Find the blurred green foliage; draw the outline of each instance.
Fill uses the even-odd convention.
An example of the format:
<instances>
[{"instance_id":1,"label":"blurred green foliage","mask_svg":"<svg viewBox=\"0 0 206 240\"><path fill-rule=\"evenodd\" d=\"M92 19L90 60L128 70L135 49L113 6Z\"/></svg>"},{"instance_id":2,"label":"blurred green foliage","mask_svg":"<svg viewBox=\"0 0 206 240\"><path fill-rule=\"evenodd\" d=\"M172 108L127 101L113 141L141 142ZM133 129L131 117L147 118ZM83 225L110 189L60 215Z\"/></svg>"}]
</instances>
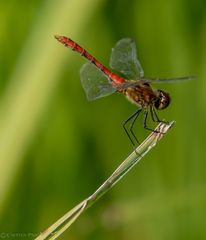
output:
<instances>
[{"instance_id":1,"label":"blurred green foliage","mask_svg":"<svg viewBox=\"0 0 206 240\"><path fill-rule=\"evenodd\" d=\"M95 190L133 148L124 133L121 124L136 108L118 94L92 102L87 102L79 80L79 69L85 61L78 55L63 47L53 38L53 34L63 34L72 38L108 66L111 49L115 42L123 37L131 37L135 39L139 57L147 77L174 77L196 74L198 79L188 83L161 86L173 96L171 106L158 114L163 118L177 121L176 125L166 137L123 181L83 215L60 239L143 239L147 240L174 239L206 239L206 191L205 163L206 150L205 145L206 129L205 125L206 115L206 18L206 2L202 0L154 0L144 0L82 1L78 0L44 1L9 1L0 1L0 95L0 165L1 169L0 182L0 238L5 237L12 239L31 239ZM143 139L148 133L141 128L141 120L136 125L139 139Z\"/></svg>"}]
</instances>

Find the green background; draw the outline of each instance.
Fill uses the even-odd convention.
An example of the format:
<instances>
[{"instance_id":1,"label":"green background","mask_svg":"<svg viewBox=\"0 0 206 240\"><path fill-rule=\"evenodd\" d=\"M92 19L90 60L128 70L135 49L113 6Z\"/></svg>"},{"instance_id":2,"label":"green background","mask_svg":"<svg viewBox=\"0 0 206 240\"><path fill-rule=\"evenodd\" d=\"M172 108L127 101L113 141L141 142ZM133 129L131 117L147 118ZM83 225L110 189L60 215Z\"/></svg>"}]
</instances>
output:
<instances>
[{"instance_id":1,"label":"green background","mask_svg":"<svg viewBox=\"0 0 206 240\"><path fill-rule=\"evenodd\" d=\"M206 80L206 2L202 0L133 0L129 1L119 0L90 0L30 1L0 0L0 167L0 238L19 239L32 239L96 189L112 172L125 157L133 150L120 124L136 109L119 93L93 102L87 101L79 80L79 70L85 60L75 53L63 47L53 38L53 34L62 34L70 37L84 47L104 64L108 66L111 49L118 40L124 37L131 37L135 39L139 57L147 77L158 77L162 78L192 75L196 74L197 80L178 84L162 84L162 88L169 92L172 98L171 106L166 110L159 112L159 116L167 120L176 120L176 125L158 145L114 189L110 191L65 232L61 239L140 239L144 240L179 239L206 239L206 179L205 175L206 163ZM141 127L142 118L135 126L138 137L141 141L148 133Z\"/></svg>"}]
</instances>

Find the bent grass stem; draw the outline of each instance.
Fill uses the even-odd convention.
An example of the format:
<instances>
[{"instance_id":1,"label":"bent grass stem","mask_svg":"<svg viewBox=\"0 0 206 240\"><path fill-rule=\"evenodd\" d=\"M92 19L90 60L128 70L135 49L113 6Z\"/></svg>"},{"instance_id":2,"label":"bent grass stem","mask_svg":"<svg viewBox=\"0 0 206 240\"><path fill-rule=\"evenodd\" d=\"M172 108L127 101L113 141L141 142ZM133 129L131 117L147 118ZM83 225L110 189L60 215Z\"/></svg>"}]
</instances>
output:
<instances>
[{"instance_id":1,"label":"bent grass stem","mask_svg":"<svg viewBox=\"0 0 206 240\"><path fill-rule=\"evenodd\" d=\"M133 151L118 167L106 181L92 194L87 198L73 208L37 237L36 240L55 239L63 233L82 213L92 205L109 190L132 168L147 154L168 131L174 124L174 121L167 123L163 122L159 123L154 132L153 132Z\"/></svg>"}]
</instances>

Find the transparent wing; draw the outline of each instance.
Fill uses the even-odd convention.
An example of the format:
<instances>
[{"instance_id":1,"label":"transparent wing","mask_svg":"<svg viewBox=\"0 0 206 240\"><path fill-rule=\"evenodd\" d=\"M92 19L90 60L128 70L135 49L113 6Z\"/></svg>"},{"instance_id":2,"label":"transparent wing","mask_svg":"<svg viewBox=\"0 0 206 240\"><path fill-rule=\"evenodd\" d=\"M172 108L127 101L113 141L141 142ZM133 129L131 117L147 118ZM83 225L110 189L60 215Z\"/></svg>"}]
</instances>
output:
<instances>
[{"instance_id":1,"label":"transparent wing","mask_svg":"<svg viewBox=\"0 0 206 240\"><path fill-rule=\"evenodd\" d=\"M189 77L185 77L171 78L166 79L150 78L143 78L142 81L150 83L170 83L179 82L193 80L195 79L195 76L187 76Z\"/></svg>"},{"instance_id":2,"label":"transparent wing","mask_svg":"<svg viewBox=\"0 0 206 240\"><path fill-rule=\"evenodd\" d=\"M116 90L112 85L110 81L106 75L93 65L92 64L88 62L81 67L80 73L81 83L86 94L88 100L90 101L109 95L115 92Z\"/></svg>"},{"instance_id":3,"label":"transparent wing","mask_svg":"<svg viewBox=\"0 0 206 240\"><path fill-rule=\"evenodd\" d=\"M128 38L124 38L117 42L115 46L112 50L111 56L110 59L110 67L117 71L122 73L127 79L139 79L143 77L144 76L144 72L138 59L137 58L136 47L135 43L132 39Z\"/></svg>"}]
</instances>

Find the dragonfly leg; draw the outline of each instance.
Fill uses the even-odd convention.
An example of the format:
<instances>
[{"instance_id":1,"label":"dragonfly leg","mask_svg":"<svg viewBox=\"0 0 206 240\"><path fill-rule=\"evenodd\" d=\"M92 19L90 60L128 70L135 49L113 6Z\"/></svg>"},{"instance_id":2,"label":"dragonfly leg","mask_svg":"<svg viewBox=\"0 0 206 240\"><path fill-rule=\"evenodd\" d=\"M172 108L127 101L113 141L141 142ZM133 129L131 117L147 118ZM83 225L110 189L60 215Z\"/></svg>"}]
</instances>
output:
<instances>
[{"instance_id":1,"label":"dragonfly leg","mask_svg":"<svg viewBox=\"0 0 206 240\"><path fill-rule=\"evenodd\" d=\"M143 109L138 109L140 110L136 111L136 113L133 119L131 125L130 123L130 128L129 128L131 133L135 140L138 144L139 145L140 144L137 138L136 137L135 133L133 131L134 124L137 118L142 110Z\"/></svg>"},{"instance_id":2,"label":"dragonfly leg","mask_svg":"<svg viewBox=\"0 0 206 240\"><path fill-rule=\"evenodd\" d=\"M150 111L153 122L156 122L156 119L154 118L154 114L153 111L154 109L151 105L150 107Z\"/></svg>"},{"instance_id":3,"label":"dragonfly leg","mask_svg":"<svg viewBox=\"0 0 206 240\"><path fill-rule=\"evenodd\" d=\"M170 122L166 121L160 120L154 108L151 106L150 109L151 114L152 118L153 121L156 122L161 123L159 122L164 123L168 124Z\"/></svg>"},{"instance_id":4,"label":"dragonfly leg","mask_svg":"<svg viewBox=\"0 0 206 240\"><path fill-rule=\"evenodd\" d=\"M153 132L157 132L158 134L158 131L156 131L153 129L148 127L147 124L148 110L148 108L146 108L144 114L144 123L143 124L144 128L148 130ZM152 119L154 119L153 113L151 113Z\"/></svg>"},{"instance_id":5,"label":"dragonfly leg","mask_svg":"<svg viewBox=\"0 0 206 240\"><path fill-rule=\"evenodd\" d=\"M133 128L134 123L137 117L141 111L143 109L137 109L139 110L135 111L136 112L132 114L128 119L123 122L123 127L129 139L134 147L135 147L134 141L132 139L126 127L127 123L132 119L134 118L134 119L130 126L130 132L132 133L133 137L134 135L133 131L131 131L131 128ZM136 137L136 136L134 137L138 144L138 141Z\"/></svg>"},{"instance_id":6,"label":"dragonfly leg","mask_svg":"<svg viewBox=\"0 0 206 240\"><path fill-rule=\"evenodd\" d=\"M159 118L153 106L150 106L150 111L152 119L154 122L162 122Z\"/></svg>"}]
</instances>

